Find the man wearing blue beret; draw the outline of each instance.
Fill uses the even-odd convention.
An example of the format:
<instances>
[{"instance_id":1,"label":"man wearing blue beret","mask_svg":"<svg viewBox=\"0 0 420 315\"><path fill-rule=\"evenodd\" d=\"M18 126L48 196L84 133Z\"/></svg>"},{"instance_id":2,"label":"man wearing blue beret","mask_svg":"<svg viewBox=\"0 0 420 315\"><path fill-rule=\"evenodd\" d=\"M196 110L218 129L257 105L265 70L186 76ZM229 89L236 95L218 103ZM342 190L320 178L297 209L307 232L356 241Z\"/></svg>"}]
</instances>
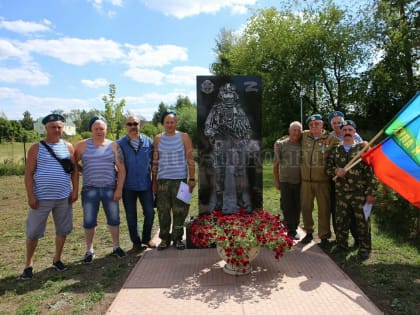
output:
<instances>
[{"instance_id":1,"label":"man wearing blue beret","mask_svg":"<svg viewBox=\"0 0 420 315\"><path fill-rule=\"evenodd\" d=\"M313 114L305 120L310 130L305 130L302 135L302 153L301 176L302 180L301 185L301 209L304 228L307 234L301 241L302 244L308 244L313 240L314 224L312 213L313 212L314 200L316 197L318 208L318 236L321 240L321 246L328 246L328 240L331 236L330 223L330 191L331 189L329 176L325 172L325 162L333 147L339 143L336 137L329 135L327 131L323 129L323 123L322 116L318 114Z\"/></svg>"},{"instance_id":2,"label":"man wearing blue beret","mask_svg":"<svg viewBox=\"0 0 420 315\"><path fill-rule=\"evenodd\" d=\"M55 253L53 259L53 267L59 271L64 271L68 267L60 260L67 235L73 230L73 210L72 205L78 198L78 185L79 177L78 172L67 173L61 164L53 155L60 159L69 159L75 163L73 146L61 139L65 120L63 116L58 114L48 114L42 121L46 130L46 135L43 141L32 145L29 150L25 171L25 186L27 194L29 209L26 225L26 263L25 268L20 278L24 280L32 279L35 250L39 239L44 236L48 217L52 211L56 231L55 242Z\"/></svg>"},{"instance_id":3,"label":"man wearing blue beret","mask_svg":"<svg viewBox=\"0 0 420 315\"><path fill-rule=\"evenodd\" d=\"M343 141L343 137L344 135L341 129L340 128L340 124L344 121L345 117L345 115L340 111L334 111L329 114L328 118L328 122L331 126L332 130L329 135L332 135L336 137L341 141ZM355 140L358 142L362 142L363 140L360 135L356 132L354 136Z\"/></svg>"},{"instance_id":4,"label":"man wearing blue beret","mask_svg":"<svg viewBox=\"0 0 420 315\"><path fill-rule=\"evenodd\" d=\"M363 162L357 164L349 170L345 169L346 164L362 149L363 145L354 140L354 135L356 131L356 124L351 120L345 120L339 125L344 134L344 139L342 143L331 152L326 162L326 173L331 177L337 176L335 187L335 191L337 199L336 220L336 234L337 246L333 248L333 252L340 253L345 253L348 249L348 235L352 220L355 217L356 229L359 239L359 250L358 254L361 259L365 259L369 258L371 247L370 221L363 209L365 204L371 205L375 202L376 181L371 168Z\"/></svg>"},{"instance_id":5,"label":"man wearing blue beret","mask_svg":"<svg viewBox=\"0 0 420 315\"><path fill-rule=\"evenodd\" d=\"M330 123L332 130L329 135L335 136L341 143L344 139L344 133L340 127L345 120L345 116L343 112L339 111L334 111L329 114L328 118L328 122ZM335 182L331 180L331 215L334 233L336 229L336 205L335 186ZM350 230L352 235L354 239L355 246L358 246L358 238L356 229L355 225L355 221L353 218ZM357 142L362 143L363 141L362 137L356 132L354 134L354 140Z\"/></svg>"}]
</instances>

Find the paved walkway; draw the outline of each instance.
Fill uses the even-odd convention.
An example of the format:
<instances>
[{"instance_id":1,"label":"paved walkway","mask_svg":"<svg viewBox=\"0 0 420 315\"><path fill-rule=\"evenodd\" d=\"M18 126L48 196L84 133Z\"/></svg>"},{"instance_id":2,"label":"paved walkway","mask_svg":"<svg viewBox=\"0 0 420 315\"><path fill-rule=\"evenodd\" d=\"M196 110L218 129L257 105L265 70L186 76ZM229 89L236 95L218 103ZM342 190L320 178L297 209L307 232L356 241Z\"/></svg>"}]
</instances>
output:
<instances>
[{"instance_id":1,"label":"paved walkway","mask_svg":"<svg viewBox=\"0 0 420 315\"><path fill-rule=\"evenodd\" d=\"M147 250L132 271L107 313L112 315L123 314L154 314L253 314L257 315L280 314L292 315L297 314L383 314L356 285L315 243L311 242L305 246L299 243L279 260L275 260L271 251L263 249L257 258L252 262L253 270L250 275L238 276L227 275L222 268L224 263L219 257L215 249L188 249L181 251L172 247L163 251Z\"/></svg>"}]
</instances>

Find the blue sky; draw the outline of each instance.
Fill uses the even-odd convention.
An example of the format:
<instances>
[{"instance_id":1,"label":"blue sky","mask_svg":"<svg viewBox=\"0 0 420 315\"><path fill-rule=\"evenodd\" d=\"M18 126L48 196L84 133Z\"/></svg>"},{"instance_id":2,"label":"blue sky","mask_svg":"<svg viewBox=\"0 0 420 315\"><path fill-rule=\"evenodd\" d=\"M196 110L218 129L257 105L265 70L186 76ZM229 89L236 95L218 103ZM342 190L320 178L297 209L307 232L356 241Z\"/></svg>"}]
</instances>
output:
<instances>
[{"instance_id":1,"label":"blue sky","mask_svg":"<svg viewBox=\"0 0 420 315\"><path fill-rule=\"evenodd\" d=\"M109 83L116 84L117 97L126 99L126 110L151 119L161 101L169 105L174 103L179 95L187 96L195 103L195 76L209 74L209 66L215 59L214 49L217 36L222 28L239 30L254 10L271 5L269 1L245 0L166 0L40 0L36 1L18 0L0 0L0 109L8 119L21 119L27 109L35 120L55 109L61 109L67 112L73 109L105 109L101 97L108 92Z\"/></svg>"},{"instance_id":2,"label":"blue sky","mask_svg":"<svg viewBox=\"0 0 420 315\"><path fill-rule=\"evenodd\" d=\"M125 110L141 115L147 119L151 119L160 102L170 105L175 103L178 96L187 96L195 103L195 79L197 75L209 75L209 65L215 61L215 41L222 28L240 30L255 10L272 6L279 6L282 1L265 0L87 0L0 0L0 113L4 113L8 119L21 119L27 109L35 120L55 109L60 109L68 112L72 109L105 109L101 97L108 93L109 84L116 84L118 99L126 99Z\"/></svg>"}]
</instances>

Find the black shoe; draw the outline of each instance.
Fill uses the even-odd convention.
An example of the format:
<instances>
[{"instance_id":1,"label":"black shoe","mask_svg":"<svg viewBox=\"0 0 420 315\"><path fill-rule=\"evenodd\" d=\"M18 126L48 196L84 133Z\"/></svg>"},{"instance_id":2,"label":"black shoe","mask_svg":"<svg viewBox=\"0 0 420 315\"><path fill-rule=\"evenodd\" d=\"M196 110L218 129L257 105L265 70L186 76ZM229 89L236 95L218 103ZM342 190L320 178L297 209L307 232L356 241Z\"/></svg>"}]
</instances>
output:
<instances>
[{"instance_id":1,"label":"black shoe","mask_svg":"<svg viewBox=\"0 0 420 315\"><path fill-rule=\"evenodd\" d=\"M131 251L134 252L141 252L145 250L146 248L147 250L147 245L145 245L141 243L134 243L132 248Z\"/></svg>"},{"instance_id":2,"label":"black shoe","mask_svg":"<svg viewBox=\"0 0 420 315\"><path fill-rule=\"evenodd\" d=\"M302 244L308 244L313 240L313 236L312 233L307 233L306 235L301 241Z\"/></svg>"},{"instance_id":3,"label":"black shoe","mask_svg":"<svg viewBox=\"0 0 420 315\"><path fill-rule=\"evenodd\" d=\"M117 248L113 250L112 255L117 257L118 258L122 258L126 257L126 253L119 247L117 247Z\"/></svg>"},{"instance_id":4,"label":"black shoe","mask_svg":"<svg viewBox=\"0 0 420 315\"><path fill-rule=\"evenodd\" d=\"M337 245L331 250L331 254L343 254L348 252L348 248L338 245Z\"/></svg>"},{"instance_id":5,"label":"black shoe","mask_svg":"<svg viewBox=\"0 0 420 315\"><path fill-rule=\"evenodd\" d=\"M53 262L53 265L57 271L64 271L68 269L68 267L59 260L55 262Z\"/></svg>"},{"instance_id":6,"label":"black shoe","mask_svg":"<svg viewBox=\"0 0 420 315\"><path fill-rule=\"evenodd\" d=\"M82 263L85 264L91 264L95 256L95 254L89 251L88 250L85 254L84 258L82 259Z\"/></svg>"},{"instance_id":7,"label":"black shoe","mask_svg":"<svg viewBox=\"0 0 420 315\"><path fill-rule=\"evenodd\" d=\"M168 248L169 245L168 244L166 241L160 241L162 242L158 245L157 250L160 251L164 250L164 249Z\"/></svg>"},{"instance_id":8,"label":"black shoe","mask_svg":"<svg viewBox=\"0 0 420 315\"><path fill-rule=\"evenodd\" d=\"M327 239L321 239L321 243L320 241L319 246L322 248L327 248L329 245L329 240Z\"/></svg>"},{"instance_id":9,"label":"black shoe","mask_svg":"<svg viewBox=\"0 0 420 315\"><path fill-rule=\"evenodd\" d=\"M288 232L288 235L291 239L296 240L300 240L300 235L295 231L290 231L292 232Z\"/></svg>"},{"instance_id":10,"label":"black shoe","mask_svg":"<svg viewBox=\"0 0 420 315\"><path fill-rule=\"evenodd\" d=\"M174 242L174 246L179 250L184 250L185 248L185 244L180 240Z\"/></svg>"},{"instance_id":11,"label":"black shoe","mask_svg":"<svg viewBox=\"0 0 420 315\"><path fill-rule=\"evenodd\" d=\"M361 260L365 260L369 259L370 255L370 251L364 250L360 250L359 249L358 256Z\"/></svg>"},{"instance_id":12,"label":"black shoe","mask_svg":"<svg viewBox=\"0 0 420 315\"><path fill-rule=\"evenodd\" d=\"M23 272L20 276L20 279L25 280L31 280L33 277L33 267L28 267L26 268L25 268Z\"/></svg>"}]
</instances>

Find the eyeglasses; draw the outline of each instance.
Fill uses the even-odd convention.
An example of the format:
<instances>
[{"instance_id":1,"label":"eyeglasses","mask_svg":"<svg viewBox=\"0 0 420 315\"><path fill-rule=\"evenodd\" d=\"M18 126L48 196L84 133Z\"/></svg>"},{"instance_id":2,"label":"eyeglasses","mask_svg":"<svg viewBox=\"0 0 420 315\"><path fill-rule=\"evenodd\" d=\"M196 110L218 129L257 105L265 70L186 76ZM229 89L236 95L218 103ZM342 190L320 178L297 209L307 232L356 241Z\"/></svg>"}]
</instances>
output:
<instances>
[{"instance_id":1,"label":"eyeglasses","mask_svg":"<svg viewBox=\"0 0 420 315\"><path fill-rule=\"evenodd\" d=\"M126 125L130 127L133 126L137 126L140 124L137 122L127 122Z\"/></svg>"}]
</instances>

